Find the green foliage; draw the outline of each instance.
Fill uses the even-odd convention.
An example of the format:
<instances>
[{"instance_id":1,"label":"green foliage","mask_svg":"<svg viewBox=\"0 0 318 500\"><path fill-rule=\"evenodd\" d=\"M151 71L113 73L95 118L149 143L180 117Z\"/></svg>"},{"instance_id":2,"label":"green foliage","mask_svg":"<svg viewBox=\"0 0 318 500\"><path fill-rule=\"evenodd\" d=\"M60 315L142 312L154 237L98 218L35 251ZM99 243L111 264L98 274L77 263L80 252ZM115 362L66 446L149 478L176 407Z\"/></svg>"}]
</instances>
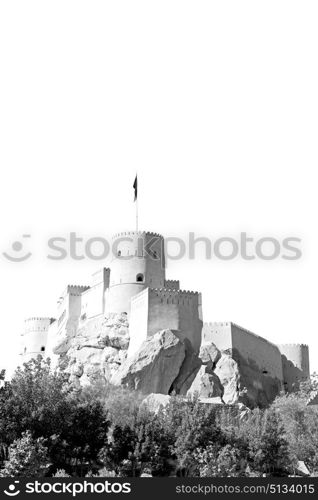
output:
<instances>
[{"instance_id":1,"label":"green foliage","mask_svg":"<svg viewBox=\"0 0 318 500\"><path fill-rule=\"evenodd\" d=\"M9 452L9 459L5 464L4 468L0 472L0 477L44 477L49 468L50 464L46 446L44 444L44 438L33 439L30 431L28 431L23 433L21 438L16 440L10 445Z\"/></svg>"},{"instance_id":2,"label":"green foliage","mask_svg":"<svg viewBox=\"0 0 318 500\"><path fill-rule=\"evenodd\" d=\"M221 448L217 445L208 445L207 447L196 450L194 457L198 464L199 473L200 477L232 477L246 475L247 460L242 455L242 451L236 447L228 444Z\"/></svg>"},{"instance_id":3,"label":"green foliage","mask_svg":"<svg viewBox=\"0 0 318 500\"><path fill-rule=\"evenodd\" d=\"M68 381L68 377L52 371L49 362L39 359L31 361L18 370L11 381L0 387L0 470L2 476L21 476L28 477L54 474L54 477L85 476L90 477L137 476L144 474L163 477L168 475L212 477L223 476L236 476L285 475L294 471L298 460L303 460L314 474L318 474L318 409L306 405L309 397L317 387L317 379L302 385L298 393L279 396L268 410L255 409L243 415L237 407L220 407L202 403L196 398L186 400L177 396L172 397L168 405L155 414L148 411L141 403L143 396L137 392L112 386L102 379L98 380L90 387L74 391Z\"/></svg>"},{"instance_id":4,"label":"green foliage","mask_svg":"<svg viewBox=\"0 0 318 500\"><path fill-rule=\"evenodd\" d=\"M66 376L51 372L49 360L44 361L39 357L30 361L24 365L23 369L19 368L15 373L10 384L7 384L0 392L0 439L3 443L10 444L14 440L21 436L22 432L30 429L35 437L49 437L50 434L58 433L68 415L70 410L68 400L68 395L70 390L66 384Z\"/></svg>"},{"instance_id":5,"label":"green foliage","mask_svg":"<svg viewBox=\"0 0 318 500\"><path fill-rule=\"evenodd\" d=\"M287 441L284 428L281 417L275 409L270 409L263 411L256 409L249 415L249 417L240 428L241 438L247 442L249 463L252 469L267 474L280 474L288 470L292 470L294 463Z\"/></svg>"},{"instance_id":6,"label":"green foliage","mask_svg":"<svg viewBox=\"0 0 318 500\"><path fill-rule=\"evenodd\" d=\"M298 460L304 461L311 471L318 473L318 408L314 406L307 406L308 396L311 393L312 387L305 384L298 393L282 395L274 401L273 406L281 416L284 424L284 428L289 447L290 452L295 462Z\"/></svg>"},{"instance_id":7,"label":"green foliage","mask_svg":"<svg viewBox=\"0 0 318 500\"><path fill-rule=\"evenodd\" d=\"M222 432L220 428L216 423L216 408L212 405L201 404L197 398L189 399L185 401L179 398L175 397L168 406L165 411L164 424L167 432L170 433L170 439L174 441L172 446L173 454L176 458L177 469L178 475L185 476L193 475L197 474L197 465L193 458L193 453L197 448L201 448L217 442L219 447L225 445L225 440Z\"/></svg>"},{"instance_id":8,"label":"green foliage","mask_svg":"<svg viewBox=\"0 0 318 500\"><path fill-rule=\"evenodd\" d=\"M123 387L114 386L107 382L104 378L96 379L92 385L84 388L79 396L81 400L92 401L100 401L103 405L113 424L123 426L134 426L139 412L140 405L145 396L136 391L131 391Z\"/></svg>"},{"instance_id":9,"label":"green foliage","mask_svg":"<svg viewBox=\"0 0 318 500\"><path fill-rule=\"evenodd\" d=\"M69 473L68 475L67 472L63 469L58 469L55 474L54 473L52 477L70 477Z\"/></svg>"}]
</instances>

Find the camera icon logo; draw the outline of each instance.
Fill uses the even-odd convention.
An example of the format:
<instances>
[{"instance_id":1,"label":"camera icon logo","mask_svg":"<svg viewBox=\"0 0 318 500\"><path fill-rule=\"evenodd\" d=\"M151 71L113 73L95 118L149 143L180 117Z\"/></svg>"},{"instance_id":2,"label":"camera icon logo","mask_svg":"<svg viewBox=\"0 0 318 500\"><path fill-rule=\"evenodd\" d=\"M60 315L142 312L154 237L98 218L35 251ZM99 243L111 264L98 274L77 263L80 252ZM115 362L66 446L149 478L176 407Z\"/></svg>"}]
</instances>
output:
<instances>
[{"instance_id":1,"label":"camera icon logo","mask_svg":"<svg viewBox=\"0 0 318 500\"><path fill-rule=\"evenodd\" d=\"M11 497L17 496L20 492L21 491L16 489L18 484L19 484L19 481L13 481L15 482L11 484L8 486L8 490L10 491L4 490L4 494Z\"/></svg>"}]
</instances>

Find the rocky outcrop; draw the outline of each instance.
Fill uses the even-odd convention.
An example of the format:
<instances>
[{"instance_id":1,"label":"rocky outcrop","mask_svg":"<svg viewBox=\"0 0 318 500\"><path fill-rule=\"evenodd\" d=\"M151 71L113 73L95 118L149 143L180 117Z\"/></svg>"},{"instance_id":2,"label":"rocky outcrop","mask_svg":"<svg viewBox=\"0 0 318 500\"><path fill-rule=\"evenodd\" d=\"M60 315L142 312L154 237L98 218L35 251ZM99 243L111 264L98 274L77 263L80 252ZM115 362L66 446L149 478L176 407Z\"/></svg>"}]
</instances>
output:
<instances>
[{"instance_id":1,"label":"rocky outcrop","mask_svg":"<svg viewBox=\"0 0 318 500\"><path fill-rule=\"evenodd\" d=\"M58 363L58 367L60 370L70 374L70 379L74 386L87 385L99 377L103 377L110 381L111 378L126 358L129 341L129 332L127 314L110 314L88 320L79 325L75 333L67 328L63 331L61 335L56 337L55 342L52 348L54 354L59 354Z\"/></svg>"},{"instance_id":2,"label":"rocky outcrop","mask_svg":"<svg viewBox=\"0 0 318 500\"><path fill-rule=\"evenodd\" d=\"M206 372L206 366L203 365L199 370L190 388L187 393L187 395L197 395L201 398L213 398L218 397L222 399L223 394L224 390L218 377L215 373L211 372L211 373Z\"/></svg>"},{"instance_id":3,"label":"rocky outcrop","mask_svg":"<svg viewBox=\"0 0 318 500\"><path fill-rule=\"evenodd\" d=\"M150 337L144 342L136 353L131 357L126 359L120 368L111 379L111 383L115 385L121 385L131 389L138 390L145 394L155 393L168 394L171 390L172 385L179 373L186 355L186 351L185 342L177 337L171 330L163 330Z\"/></svg>"},{"instance_id":4,"label":"rocky outcrop","mask_svg":"<svg viewBox=\"0 0 318 500\"><path fill-rule=\"evenodd\" d=\"M209 371L213 370L221 357L221 353L217 347L210 340L209 342L203 343L200 348L199 358L201 359L203 365L206 365Z\"/></svg>"},{"instance_id":5,"label":"rocky outcrop","mask_svg":"<svg viewBox=\"0 0 318 500\"><path fill-rule=\"evenodd\" d=\"M223 401L228 404L234 404L238 402L239 398L239 372L238 367L236 362L230 355L223 353L218 361L214 370L214 375L217 376L219 381L223 388Z\"/></svg>"},{"instance_id":6,"label":"rocky outcrop","mask_svg":"<svg viewBox=\"0 0 318 500\"><path fill-rule=\"evenodd\" d=\"M194 351L190 342L180 336L180 332L168 330L164 330L147 339L131 358L127 358L127 351L129 344L129 326L126 314L111 314L79 322L76 326L69 320L62 334L56 335L52 344L52 351L57 361L57 365L60 370L70 374L70 379L75 388L90 384L101 377L113 384L120 385L139 391L146 395L154 393L164 395L174 394L192 397L196 395L204 402L232 404L242 403L250 408L257 406L267 406L280 391L280 381L263 373L253 360L243 358L237 350L222 352L211 342L203 343L198 354Z\"/></svg>"},{"instance_id":7,"label":"rocky outcrop","mask_svg":"<svg viewBox=\"0 0 318 500\"><path fill-rule=\"evenodd\" d=\"M185 357L179 371L178 375L172 384L169 392L172 393L183 395L187 394L188 389L190 388L197 374L200 369L202 362L201 360L195 352L189 340L185 338L184 342L185 350Z\"/></svg>"}]
</instances>

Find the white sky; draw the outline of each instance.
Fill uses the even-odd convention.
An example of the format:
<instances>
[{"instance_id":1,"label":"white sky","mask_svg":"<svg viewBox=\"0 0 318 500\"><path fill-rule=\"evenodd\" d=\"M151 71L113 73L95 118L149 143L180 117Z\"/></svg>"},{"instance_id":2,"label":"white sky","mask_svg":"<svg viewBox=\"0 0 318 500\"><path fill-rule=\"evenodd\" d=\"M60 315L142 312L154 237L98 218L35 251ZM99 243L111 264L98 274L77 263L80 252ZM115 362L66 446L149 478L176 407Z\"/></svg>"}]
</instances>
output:
<instances>
[{"instance_id":1,"label":"white sky","mask_svg":"<svg viewBox=\"0 0 318 500\"><path fill-rule=\"evenodd\" d=\"M182 280L182 288L203 291L204 319L214 321L231 320L275 342L309 343L311 351L311 368L318 371L316 314L317 306L317 203L318 29L318 2L272 1L110 1L31 0L0 3L0 106L1 222L0 251L9 251L11 243L26 233L33 235L29 245L34 255L24 263L11 263L0 254L1 334L0 367L14 367L24 317L32 316L55 316L55 303L66 284L87 284L90 274L102 264L88 260L55 262L46 260L45 239L75 231L83 237L104 236L134 227L133 178L138 168L140 187L140 228L182 237L189 231L214 239L223 236L235 237L244 230L255 238L271 235L281 239L287 236L302 237L303 258L299 261L235 261L204 260L199 251L197 260L172 262L167 275Z\"/></svg>"}]
</instances>

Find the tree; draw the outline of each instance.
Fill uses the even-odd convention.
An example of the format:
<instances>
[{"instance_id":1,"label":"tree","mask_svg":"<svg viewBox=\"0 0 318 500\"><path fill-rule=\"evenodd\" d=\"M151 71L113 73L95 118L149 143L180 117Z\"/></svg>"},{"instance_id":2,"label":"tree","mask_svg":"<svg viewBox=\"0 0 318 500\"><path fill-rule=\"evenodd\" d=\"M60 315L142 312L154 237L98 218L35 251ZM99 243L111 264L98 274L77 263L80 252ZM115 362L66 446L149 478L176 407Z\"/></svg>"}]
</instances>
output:
<instances>
[{"instance_id":1,"label":"tree","mask_svg":"<svg viewBox=\"0 0 318 500\"><path fill-rule=\"evenodd\" d=\"M318 409L314 406L307 406L308 394L310 394L312 385L305 382L297 393L285 394L278 396L273 404L273 408L280 414L283 423L286 436L291 454L295 462L298 460L304 461L312 472L318 472Z\"/></svg>"},{"instance_id":2,"label":"tree","mask_svg":"<svg viewBox=\"0 0 318 500\"><path fill-rule=\"evenodd\" d=\"M71 407L68 401L71 389L67 383L67 376L52 372L49 360L43 360L39 355L38 359L34 359L24 364L23 368L18 368L11 381L0 392L0 441L9 444L21 436L23 431L32 430L33 437L48 437L53 434L58 433L68 419Z\"/></svg>"},{"instance_id":3,"label":"tree","mask_svg":"<svg viewBox=\"0 0 318 500\"><path fill-rule=\"evenodd\" d=\"M292 455L291 454L282 421L275 409L268 409L264 411L257 409L252 412L250 416L241 428L241 432L243 432L248 443L249 457L249 462L253 470L263 473L278 475L283 474L292 469L294 464Z\"/></svg>"},{"instance_id":4,"label":"tree","mask_svg":"<svg viewBox=\"0 0 318 500\"><path fill-rule=\"evenodd\" d=\"M193 454L196 449L205 447L212 444L222 447L226 442L220 428L216 422L216 408L211 405L201 403L198 398L189 399L184 401L177 397L172 399L171 403L165 408L165 423L167 435L172 434L174 442L172 448L177 464L177 473L183 476L198 475L197 463L194 458Z\"/></svg>"},{"instance_id":5,"label":"tree","mask_svg":"<svg viewBox=\"0 0 318 500\"><path fill-rule=\"evenodd\" d=\"M0 477L44 477L50 466L49 459L46 446L44 444L44 439L42 438L33 439L30 431L25 431L20 439L15 440L9 449L9 459L5 464L4 468L0 472Z\"/></svg>"},{"instance_id":6,"label":"tree","mask_svg":"<svg viewBox=\"0 0 318 500\"><path fill-rule=\"evenodd\" d=\"M104 446L107 439L110 422L108 420L101 401L91 402L74 401L73 409L70 415L68 425L61 429L59 437L54 445L54 462L57 463L72 465L77 473L81 476L83 475L83 466L89 467L97 460L100 449Z\"/></svg>"}]
</instances>

